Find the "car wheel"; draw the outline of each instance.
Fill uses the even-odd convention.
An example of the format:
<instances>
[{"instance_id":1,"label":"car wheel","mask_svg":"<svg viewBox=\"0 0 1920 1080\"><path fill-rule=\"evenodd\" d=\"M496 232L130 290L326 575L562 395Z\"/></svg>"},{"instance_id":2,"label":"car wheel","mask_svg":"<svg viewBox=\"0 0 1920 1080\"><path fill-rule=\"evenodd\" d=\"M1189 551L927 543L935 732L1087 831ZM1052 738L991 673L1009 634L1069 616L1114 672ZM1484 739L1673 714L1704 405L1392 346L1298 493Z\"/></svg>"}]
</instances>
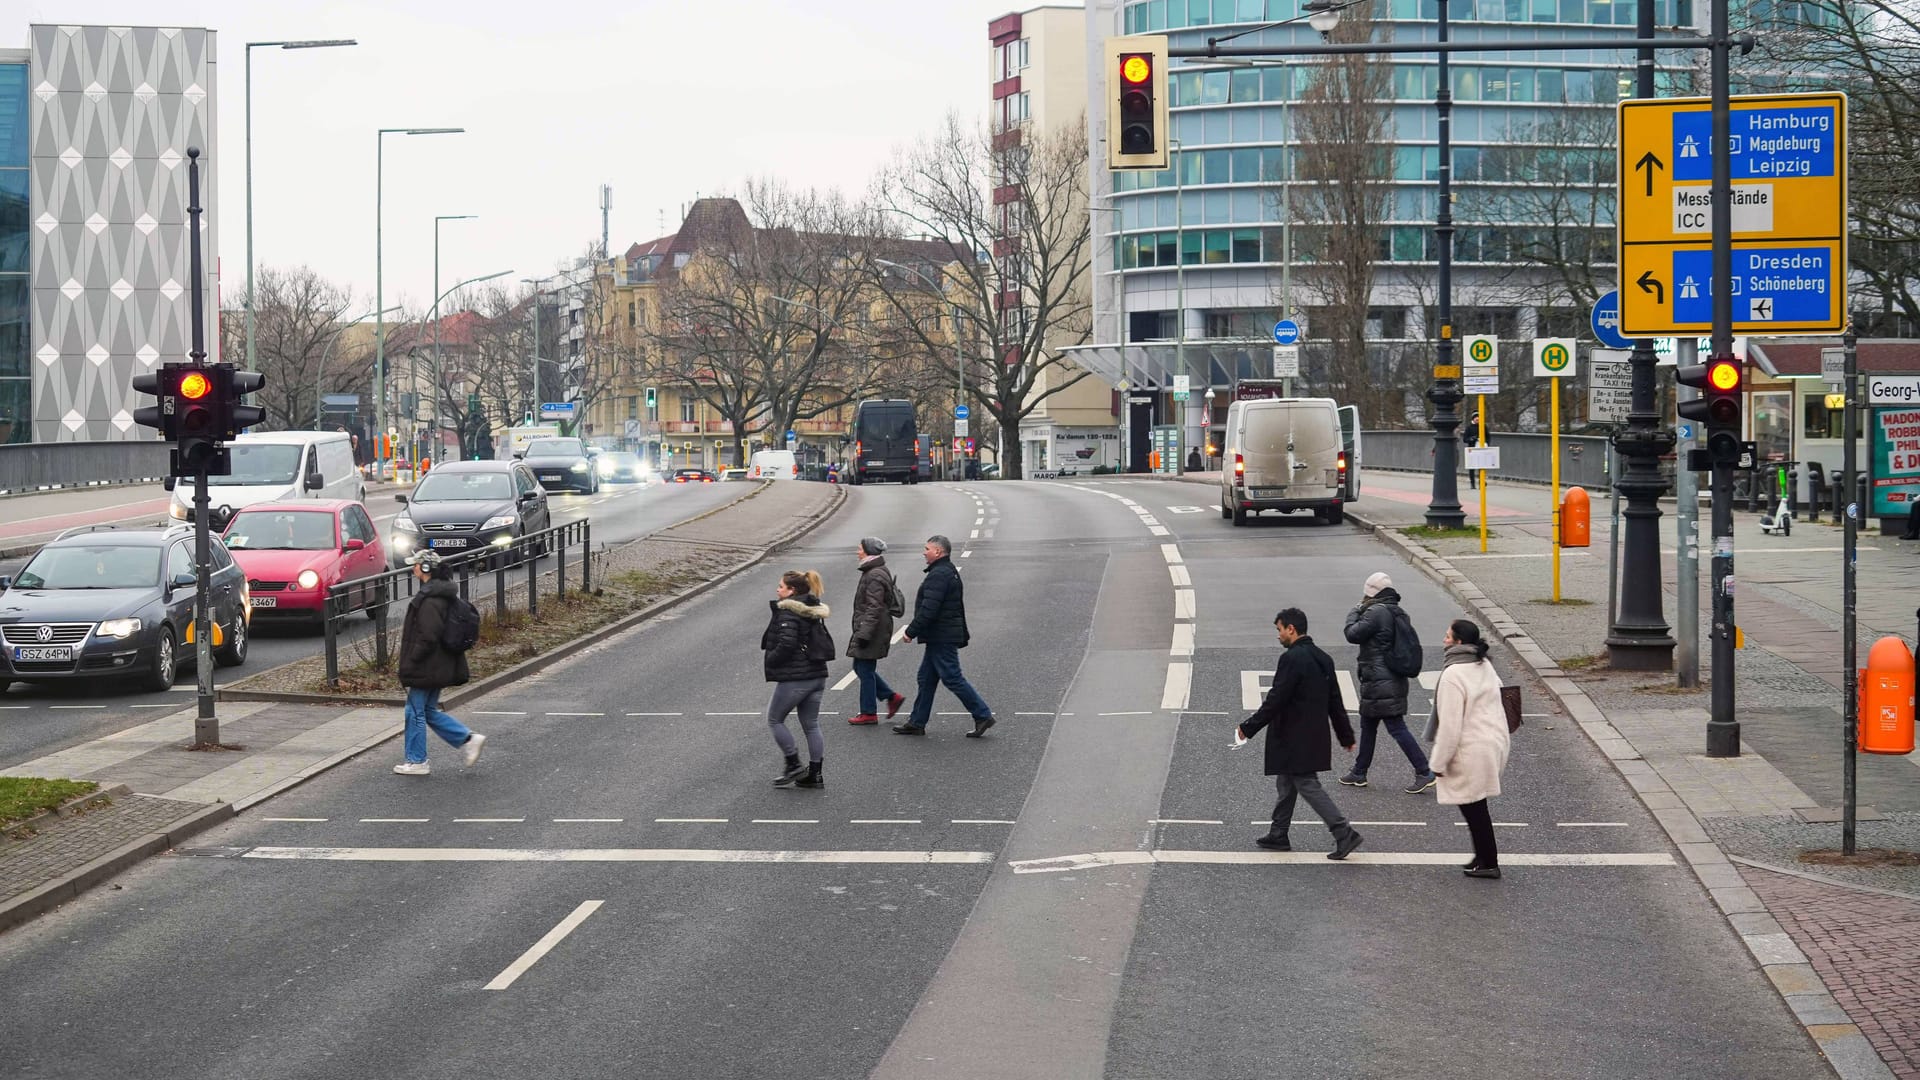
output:
<instances>
[{"instance_id":1,"label":"car wheel","mask_svg":"<svg viewBox=\"0 0 1920 1080\"><path fill-rule=\"evenodd\" d=\"M175 658L174 631L170 624L160 625L153 667L144 680L146 689L158 692L165 692L172 689L175 679Z\"/></svg>"},{"instance_id":2,"label":"car wheel","mask_svg":"<svg viewBox=\"0 0 1920 1080\"><path fill-rule=\"evenodd\" d=\"M1231 518L1233 526L1238 527L1244 526L1247 521L1247 511L1243 508L1237 506L1232 508L1231 513Z\"/></svg>"},{"instance_id":3,"label":"car wheel","mask_svg":"<svg viewBox=\"0 0 1920 1080\"><path fill-rule=\"evenodd\" d=\"M1232 515L1232 511L1227 503L1223 501L1220 507L1220 515L1223 520L1231 519Z\"/></svg>"},{"instance_id":4,"label":"car wheel","mask_svg":"<svg viewBox=\"0 0 1920 1080\"><path fill-rule=\"evenodd\" d=\"M214 655L217 665L224 667L235 667L244 664L247 655L248 643L248 624L244 615L237 619L228 633L226 644L214 650Z\"/></svg>"},{"instance_id":5,"label":"car wheel","mask_svg":"<svg viewBox=\"0 0 1920 1080\"><path fill-rule=\"evenodd\" d=\"M0 695L4 695L11 686L11 680L0 679Z\"/></svg>"}]
</instances>

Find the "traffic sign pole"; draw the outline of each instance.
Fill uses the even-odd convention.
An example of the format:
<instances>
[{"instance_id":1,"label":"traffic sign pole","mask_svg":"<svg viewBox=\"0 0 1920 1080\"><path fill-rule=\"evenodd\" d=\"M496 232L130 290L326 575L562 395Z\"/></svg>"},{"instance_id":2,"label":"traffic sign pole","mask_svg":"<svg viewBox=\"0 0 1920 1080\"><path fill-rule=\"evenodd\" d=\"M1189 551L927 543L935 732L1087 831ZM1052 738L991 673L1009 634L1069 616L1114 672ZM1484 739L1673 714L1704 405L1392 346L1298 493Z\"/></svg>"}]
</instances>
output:
<instances>
[{"instance_id":1,"label":"traffic sign pole","mask_svg":"<svg viewBox=\"0 0 1920 1080\"><path fill-rule=\"evenodd\" d=\"M1843 494L1834 498L1836 513L1843 516L1843 737L1844 745L1842 854L1852 856L1856 848L1857 758L1857 724L1858 720L1857 669L1856 558L1858 512L1852 504L1855 498L1855 445L1858 412L1856 403L1857 359L1855 336L1850 325L1843 339L1844 362L1843 455L1842 476Z\"/></svg>"},{"instance_id":2,"label":"traffic sign pole","mask_svg":"<svg viewBox=\"0 0 1920 1080\"><path fill-rule=\"evenodd\" d=\"M1697 688L1699 684L1699 593L1698 560L1699 549L1698 478L1689 463L1696 442L1691 424L1682 424L1676 443L1675 491L1676 495L1676 620L1678 633L1675 651L1678 687L1685 689ZM1674 346L1678 364L1690 366L1697 361L1698 341L1690 337L1678 340ZM1694 395L1693 387L1679 386L1678 396L1683 402Z\"/></svg>"},{"instance_id":3,"label":"traffic sign pole","mask_svg":"<svg viewBox=\"0 0 1920 1080\"><path fill-rule=\"evenodd\" d=\"M1711 710L1706 732L1706 752L1709 757L1738 757L1740 750L1740 725L1735 717L1734 622L1734 572L1731 463L1720 461L1713 464L1711 484L1712 598ZM1712 282L1729 283L1732 279L1732 241L1729 79L1730 50L1727 41L1729 21L1726 3L1712 4L1710 36L1715 40L1710 52L1711 126ZM1712 290L1711 361L1732 357L1732 289L1718 288Z\"/></svg>"}]
</instances>

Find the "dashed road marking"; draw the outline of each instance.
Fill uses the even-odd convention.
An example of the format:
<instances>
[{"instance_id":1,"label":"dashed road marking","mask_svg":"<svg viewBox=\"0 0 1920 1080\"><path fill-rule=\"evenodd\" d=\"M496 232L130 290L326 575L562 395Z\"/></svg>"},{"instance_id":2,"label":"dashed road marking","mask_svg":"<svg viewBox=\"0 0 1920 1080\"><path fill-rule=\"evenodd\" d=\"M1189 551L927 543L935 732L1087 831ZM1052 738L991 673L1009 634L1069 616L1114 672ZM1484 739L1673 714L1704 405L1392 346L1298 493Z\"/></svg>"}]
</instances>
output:
<instances>
[{"instance_id":1,"label":"dashed road marking","mask_svg":"<svg viewBox=\"0 0 1920 1080\"><path fill-rule=\"evenodd\" d=\"M1585 828L1626 827L1629 823L1623 822L1557 822L1557 827Z\"/></svg>"},{"instance_id":2,"label":"dashed road marking","mask_svg":"<svg viewBox=\"0 0 1920 1080\"><path fill-rule=\"evenodd\" d=\"M1041 717L1052 716L1055 714L1051 712L1030 711L1026 712L1015 711L1012 715L1019 716L1026 716Z\"/></svg>"},{"instance_id":3,"label":"dashed road marking","mask_svg":"<svg viewBox=\"0 0 1920 1080\"><path fill-rule=\"evenodd\" d=\"M996 824L1011 825L1016 824L1015 820L1007 819L950 819L950 824L971 824L992 825Z\"/></svg>"},{"instance_id":4,"label":"dashed road marking","mask_svg":"<svg viewBox=\"0 0 1920 1080\"><path fill-rule=\"evenodd\" d=\"M1195 646L1194 637L1195 626L1191 623L1178 623L1173 626L1169 655L1177 657L1189 657L1193 655Z\"/></svg>"},{"instance_id":5,"label":"dashed road marking","mask_svg":"<svg viewBox=\"0 0 1920 1080\"><path fill-rule=\"evenodd\" d=\"M679 717L684 714L680 712L629 712L625 714L628 717Z\"/></svg>"},{"instance_id":6,"label":"dashed road marking","mask_svg":"<svg viewBox=\"0 0 1920 1080\"><path fill-rule=\"evenodd\" d=\"M265 817L260 820L272 822L307 823L314 823L325 822L330 819L323 817Z\"/></svg>"},{"instance_id":7,"label":"dashed road marking","mask_svg":"<svg viewBox=\"0 0 1920 1080\"><path fill-rule=\"evenodd\" d=\"M1153 535L1158 536L1165 536L1170 535L1170 530L1163 526L1158 525L1154 525L1149 527L1148 531Z\"/></svg>"},{"instance_id":8,"label":"dashed road marking","mask_svg":"<svg viewBox=\"0 0 1920 1080\"><path fill-rule=\"evenodd\" d=\"M375 817L359 819L361 823L427 823L430 818L382 818Z\"/></svg>"},{"instance_id":9,"label":"dashed road marking","mask_svg":"<svg viewBox=\"0 0 1920 1080\"><path fill-rule=\"evenodd\" d=\"M1161 709L1175 711L1184 710L1189 702L1193 664L1184 662L1170 662L1167 667L1161 702Z\"/></svg>"},{"instance_id":10,"label":"dashed road marking","mask_svg":"<svg viewBox=\"0 0 1920 1080\"><path fill-rule=\"evenodd\" d=\"M558 848L538 849L450 847L311 847L260 846L240 854L246 859L389 862L608 862L963 865L991 863L993 852L949 850L802 850L623 848Z\"/></svg>"},{"instance_id":11,"label":"dashed road marking","mask_svg":"<svg viewBox=\"0 0 1920 1080\"><path fill-rule=\"evenodd\" d=\"M484 990L506 990L522 975L557 945L601 906L605 901L591 900L582 903L518 958L483 987Z\"/></svg>"},{"instance_id":12,"label":"dashed road marking","mask_svg":"<svg viewBox=\"0 0 1920 1080\"><path fill-rule=\"evenodd\" d=\"M600 712L547 712L542 715L550 717L568 717L579 718L604 717L606 713Z\"/></svg>"},{"instance_id":13,"label":"dashed road marking","mask_svg":"<svg viewBox=\"0 0 1920 1080\"><path fill-rule=\"evenodd\" d=\"M1174 619L1196 619L1196 612L1195 589L1175 589L1174 594Z\"/></svg>"},{"instance_id":14,"label":"dashed road marking","mask_svg":"<svg viewBox=\"0 0 1920 1080\"><path fill-rule=\"evenodd\" d=\"M106 709L105 705L92 704L88 705L55 705L49 706L50 709L57 710L93 710Z\"/></svg>"},{"instance_id":15,"label":"dashed road marking","mask_svg":"<svg viewBox=\"0 0 1920 1080\"><path fill-rule=\"evenodd\" d=\"M1092 869L1107 866L1151 864L1279 865L1334 867L1396 865L1443 865L1458 862L1461 852L1355 852L1345 860L1328 860L1321 851L1274 852L1264 851L1217 851L1157 849L1148 851L1095 852L1049 858L1014 861L1008 864L1016 874L1051 873ZM1669 867L1675 865L1672 856L1664 853L1585 853L1517 854L1502 853L1500 860L1503 867L1529 866L1552 867Z\"/></svg>"},{"instance_id":16,"label":"dashed road marking","mask_svg":"<svg viewBox=\"0 0 1920 1080\"><path fill-rule=\"evenodd\" d=\"M1155 714L1150 711L1120 711L1116 712L1101 712L1096 715L1102 717L1145 716L1150 716Z\"/></svg>"},{"instance_id":17,"label":"dashed road marking","mask_svg":"<svg viewBox=\"0 0 1920 1080\"><path fill-rule=\"evenodd\" d=\"M1182 556L1176 544L1163 544L1160 549L1165 561L1170 564L1177 564L1183 561Z\"/></svg>"},{"instance_id":18,"label":"dashed road marking","mask_svg":"<svg viewBox=\"0 0 1920 1080\"><path fill-rule=\"evenodd\" d=\"M820 824L819 819L751 819L751 823L756 824Z\"/></svg>"},{"instance_id":19,"label":"dashed road marking","mask_svg":"<svg viewBox=\"0 0 1920 1080\"><path fill-rule=\"evenodd\" d=\"M1172 564L1168 566L1172 584L1179 587L1188 587L1192 585L1190 576L1187 566L1180 564Z\"/></svg>"},{"instance_id":20,"label":"dashed road marking","mask_svg":"<svg viewBox=\"0 0 1920 1080\"><path fill-rule=\"evenodd\" d=\"M692 818L670 817L656 817L654 823L729 823L729 818Z\"/></svg>"},{"instance_id":21,"label":"dashed road marking","mask_svg":"<svg viewBox=\"0 0 1920 1080\"><path fill-rule=\"evenodd\" d=\"M1225 823L1218 819L1167 819L1157 818L1149 820L1150 824L1200 825L1217 826Z\"/></svg>"},{"instance_id":22,"label":"dashed road marking","mask_svg":"<svg viewBox=\"0 0 1920 1080\"><path fill-rule=\"evenodd\" d=\"M464 818L457 817L452 819L454 823L521 823L525 821L525 817L486 817Z\"/></svg>"},{"instance_id":23,"label":"dashed road marking","mask_svg":"<svg viewBox=\"0 0 1920 1080\"><path fill-rule=\"evenodd\" d=\"M850 819L849 824L885 824L916 825L922 823L922 819Z\"/></svg>"},{"instance_id":24,"label":"dashed road marking","mask_svg":"<svg viewBox=\"0 0 1920 1080\"><path fill-rule=\"evenodd\" d=\"M552 823L623 823L625 818L553 818Z\"/></svg>"},{"instance_id":25,"label":"dashed road marking","mask_svg":"<svg viewBox=\"0 0 1920 1080\"><path fill-rule=\"evenodd\" d=\"M970 557L973 552L970 550L963 550L960 557L962 558L966 558Z\"/></svg>"}]
</instances>

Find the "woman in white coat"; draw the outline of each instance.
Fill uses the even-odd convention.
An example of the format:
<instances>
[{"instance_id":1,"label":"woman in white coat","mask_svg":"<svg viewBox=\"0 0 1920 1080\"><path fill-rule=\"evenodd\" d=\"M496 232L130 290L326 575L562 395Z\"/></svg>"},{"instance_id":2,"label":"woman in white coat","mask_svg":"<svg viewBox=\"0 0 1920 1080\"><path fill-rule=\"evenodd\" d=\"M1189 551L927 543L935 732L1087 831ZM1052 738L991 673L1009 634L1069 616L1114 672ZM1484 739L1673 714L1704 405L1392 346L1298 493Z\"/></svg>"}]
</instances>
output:
<instances>
[{"instance_id":1,"label":"woman in white coat","mask_svg":"<svg viewBox=\"0 0 1920 1080\"><path fill-rule=\"evenodd\" d=\"M1500 678L1486 657L1489 648L1476 624L1465 619L1452 622L1443 640L1445 648L1444 668L1436 689L1434 727L1430 757L1432 771L1438 778L1436 793L1439 804L1459 806L1471 834L1475 857L1465 867L1466 876L1496 879L1501 876L1488 799L1500 794L1500 780L1509 752L1509 735L1500 694Z\"/></svg>"}]
</instances>

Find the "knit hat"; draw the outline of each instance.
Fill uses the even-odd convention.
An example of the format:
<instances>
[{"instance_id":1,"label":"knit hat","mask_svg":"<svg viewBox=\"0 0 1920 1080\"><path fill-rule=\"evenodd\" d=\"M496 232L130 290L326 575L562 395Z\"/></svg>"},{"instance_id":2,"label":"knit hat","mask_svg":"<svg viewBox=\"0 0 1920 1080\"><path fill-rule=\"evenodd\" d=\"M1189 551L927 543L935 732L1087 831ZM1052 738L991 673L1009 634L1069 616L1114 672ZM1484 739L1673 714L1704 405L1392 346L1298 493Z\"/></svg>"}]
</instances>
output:
<instances>
[{"instance_id":1,"label":"knit hat","mask_svg":"<svg viewBox=\"0 0 1920 1080\"><path fill-rule=\"evenodd\" d=\"M1385 572L1376 572L1367 578L1364 588L1364 596L1368 598L1374 597L1383 590L1394 587L1390 578Z\"/></svg>"},{"instance_id":2,"label":"knit hat","mask_svg":"<svg viewBox=\"0 0 1920 1080\"><path fill-rule=\"evenodd\" d=\"M882 539L875 537L866 537L861 539L860 544L863 553L869 556L877 556L883 554L887 546Z\"/></svg>"}]
</instances>

